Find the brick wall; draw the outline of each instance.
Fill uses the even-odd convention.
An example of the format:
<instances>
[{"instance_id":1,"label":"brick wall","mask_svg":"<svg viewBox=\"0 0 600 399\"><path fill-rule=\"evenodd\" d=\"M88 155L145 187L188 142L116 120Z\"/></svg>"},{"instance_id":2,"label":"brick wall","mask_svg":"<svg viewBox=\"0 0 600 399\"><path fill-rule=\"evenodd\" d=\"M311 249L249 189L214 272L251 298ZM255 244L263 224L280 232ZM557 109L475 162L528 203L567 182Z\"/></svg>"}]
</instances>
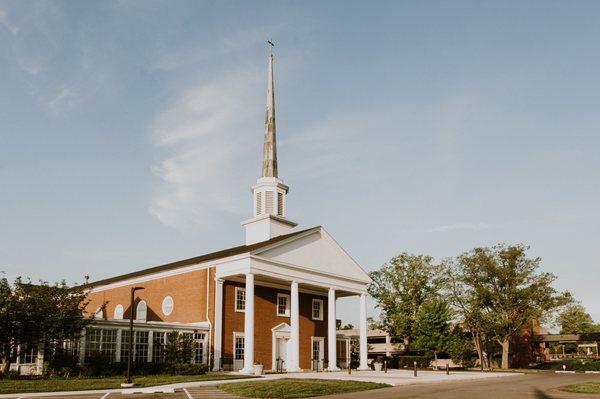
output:
<instances>
[{"instance_id":1,"label":"brick wall","mask_svg":"<svg viewBox=\"0 0 600 399\"><path fill-rule=\"evenodd\" d=\"M278 293L290 294L289 291L255 285L255 318L254 357L255 361L263 364L266 369L272 369L272 329L282 323L290 324L290 317L277 316L276 302ZM300 293L299 298L300 330L300 369L311 369L311 336L325 337L325 344L324 355L327 356L327 298L308 294ZM244 332L244 312L235 312L235 286L243 287L244 283L230 282L226 281L223 286L224 291L223 298L223 308L224 312L223 323L223 356L233 356L234 332ZM312 320L312 298L323 299L324 314L323 321Z\"/></svg>"},{"instance_id":2,"label":"brick wall","mask_svg":"<svg viewBox=\"0 0 600 399\"><path fill-rule=\"evenodd\" d=\"M124 318L129 318L130 310L130 290L132 286L138 286L146 288L136 292L135 304L142 300L147 302L147 321L155 321L189 323L207 320L206 296L207 292L207 277L208 269L203 269L186 273L97 292L90 293L88 297L89 303L86 308L87 314L93 314L97 308L106 302L104 316L108 319L114 318L115 307L120 303L124 309ZM162 311L162 302L165 296L171 296L175 304L171 315L164 315Z\"/></svg>"}]
</instances>

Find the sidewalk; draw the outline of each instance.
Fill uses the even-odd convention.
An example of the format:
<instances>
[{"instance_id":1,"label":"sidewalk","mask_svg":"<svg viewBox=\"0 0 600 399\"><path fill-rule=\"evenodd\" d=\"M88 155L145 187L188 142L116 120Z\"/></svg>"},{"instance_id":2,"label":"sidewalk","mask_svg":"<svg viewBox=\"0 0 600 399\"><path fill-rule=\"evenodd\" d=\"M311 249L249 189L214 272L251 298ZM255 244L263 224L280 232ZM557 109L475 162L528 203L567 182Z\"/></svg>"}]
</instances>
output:
<instances>
[{"instance_id":1,"label":"sidewalk","mask_svg":"<svg viewBox=\"0 0 600 399\"><path fill-rule=\"evenodd\" d=\"M412 370L402 370L390 369L387 373L371 371L354 371L350 374L344 371L336 372L309 372L274 374L268 374L260 378L250 378L188 382L162 385L146 388L149 390L179 390L190 388L214 386L225 384L249 381L259 381L280 379L284 378L352 380L357 381L382 383L394 386L449 381L462 381L509 377L513 376L522 375L522 373L453 371L447 376L444 371L418 371L418 376L414 377ZM119 393L127 393L127 390L119 389L76 391L58 392L13 394L0 394L0 399L7 399L45 397L72 397L86 394L85 399L90 398L102 399L106 394Z\"/></svg>"}]
</instances>

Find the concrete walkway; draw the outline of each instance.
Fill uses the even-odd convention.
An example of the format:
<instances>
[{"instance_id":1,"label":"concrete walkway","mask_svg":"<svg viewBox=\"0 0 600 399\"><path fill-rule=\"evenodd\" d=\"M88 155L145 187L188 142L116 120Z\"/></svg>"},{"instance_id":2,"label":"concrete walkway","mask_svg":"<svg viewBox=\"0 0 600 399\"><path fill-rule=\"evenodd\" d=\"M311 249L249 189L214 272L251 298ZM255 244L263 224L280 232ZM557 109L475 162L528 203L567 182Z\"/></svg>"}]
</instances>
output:
<instances>
[{"instance_id":1,"label":"concrete walkway","mask_svg":"<svg viewBox=\"0 0 600 399\"><path fill-rule=\"evenodd\" d=\"M437 382L450 381L461 381L485 379L496 378L504 378L519 375L521 373L491 372L479 372L451 371L449 375L445 375L445 371L423 371L419 370L416 378L411 370L400 370L392 369L386 373L373 371L352 371L351 375L346 372L324 372L316 373L312 372L268 375L266 379L291 378L311 378L324 379L347 380L382 383L394 386L413 384Z\"/></svg>"},{"instance_id":2,"label":"concrete walkway","mask_svg":"<svg viewBox=\"0 0 600 399\"><path fill-rule=\"evenodd\" d=\"M475 372L453 371L447 376L444 371L419 371L415 378L412 370L388 370L388 373L371 371L352 371L351 375L346 372L307 372L283 374L268 374L260 378L202 381L171 384L145 388L146 392L156 392L160 391L169 392L205 387L215 386L224 384L248 381L255 381L274 380L284 378L313 379L348 380L382 383L392 386L450 381L465 381L498 378L508 378L522 374L516 373L490 372ZM114 394L127 393L127 390L119 389L109 389L105 390L56 392L15 394L8 394L0 395L3 399L30 398L63 398L70 397L101 398L108 394L108 399ZM139 397L136 395L131 397Z\"/></svg>"}]
</instances>

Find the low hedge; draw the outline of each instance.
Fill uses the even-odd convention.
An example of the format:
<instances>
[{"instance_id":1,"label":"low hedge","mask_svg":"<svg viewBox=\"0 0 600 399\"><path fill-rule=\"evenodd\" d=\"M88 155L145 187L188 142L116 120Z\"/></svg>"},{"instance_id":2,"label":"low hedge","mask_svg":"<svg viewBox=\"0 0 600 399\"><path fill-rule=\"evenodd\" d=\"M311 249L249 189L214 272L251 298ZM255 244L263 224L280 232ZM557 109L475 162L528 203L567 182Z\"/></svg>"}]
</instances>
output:
<instances>
[{"instance_id":1,"label":"low hedge","mask_svg":"<svg viewBox=\"0 0 600 399\"><path fill-rule=\"evenodd\" d=\"M74 363L69 359L54 359L44 364L44 376L49 377L104 377L125 375L127 371L127 362L114 362L101 355L93 355L88 358L83 366ZM177 375L195 375L206 374L209 367L205 364L179 363L154 363L142 362L132 364L132 374L142 376L162 374Z\"/></svg>"}]
</instances>

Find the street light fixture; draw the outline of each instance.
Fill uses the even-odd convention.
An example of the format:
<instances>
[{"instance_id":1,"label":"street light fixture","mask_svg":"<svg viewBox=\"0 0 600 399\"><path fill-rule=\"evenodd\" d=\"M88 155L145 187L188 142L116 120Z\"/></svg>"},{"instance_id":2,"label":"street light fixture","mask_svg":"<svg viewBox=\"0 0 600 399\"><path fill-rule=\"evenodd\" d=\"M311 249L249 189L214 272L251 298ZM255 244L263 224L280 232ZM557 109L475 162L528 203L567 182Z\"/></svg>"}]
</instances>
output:
<instances>
[{"instance_id":1,"label":"street light fixture","mask_svg":"<svg viewBox=\"0 0 600 399\"><path fill-rule=\"evenodd\" d=\"M129 332L128 353L127 376L127 380L126 385L129 387L133 386L131 375L131 370L133 350L133 330L134 310L134 306L135 292L144 289L144 287L131 287L130 307Z\"/></svg>"}]
</instances>

